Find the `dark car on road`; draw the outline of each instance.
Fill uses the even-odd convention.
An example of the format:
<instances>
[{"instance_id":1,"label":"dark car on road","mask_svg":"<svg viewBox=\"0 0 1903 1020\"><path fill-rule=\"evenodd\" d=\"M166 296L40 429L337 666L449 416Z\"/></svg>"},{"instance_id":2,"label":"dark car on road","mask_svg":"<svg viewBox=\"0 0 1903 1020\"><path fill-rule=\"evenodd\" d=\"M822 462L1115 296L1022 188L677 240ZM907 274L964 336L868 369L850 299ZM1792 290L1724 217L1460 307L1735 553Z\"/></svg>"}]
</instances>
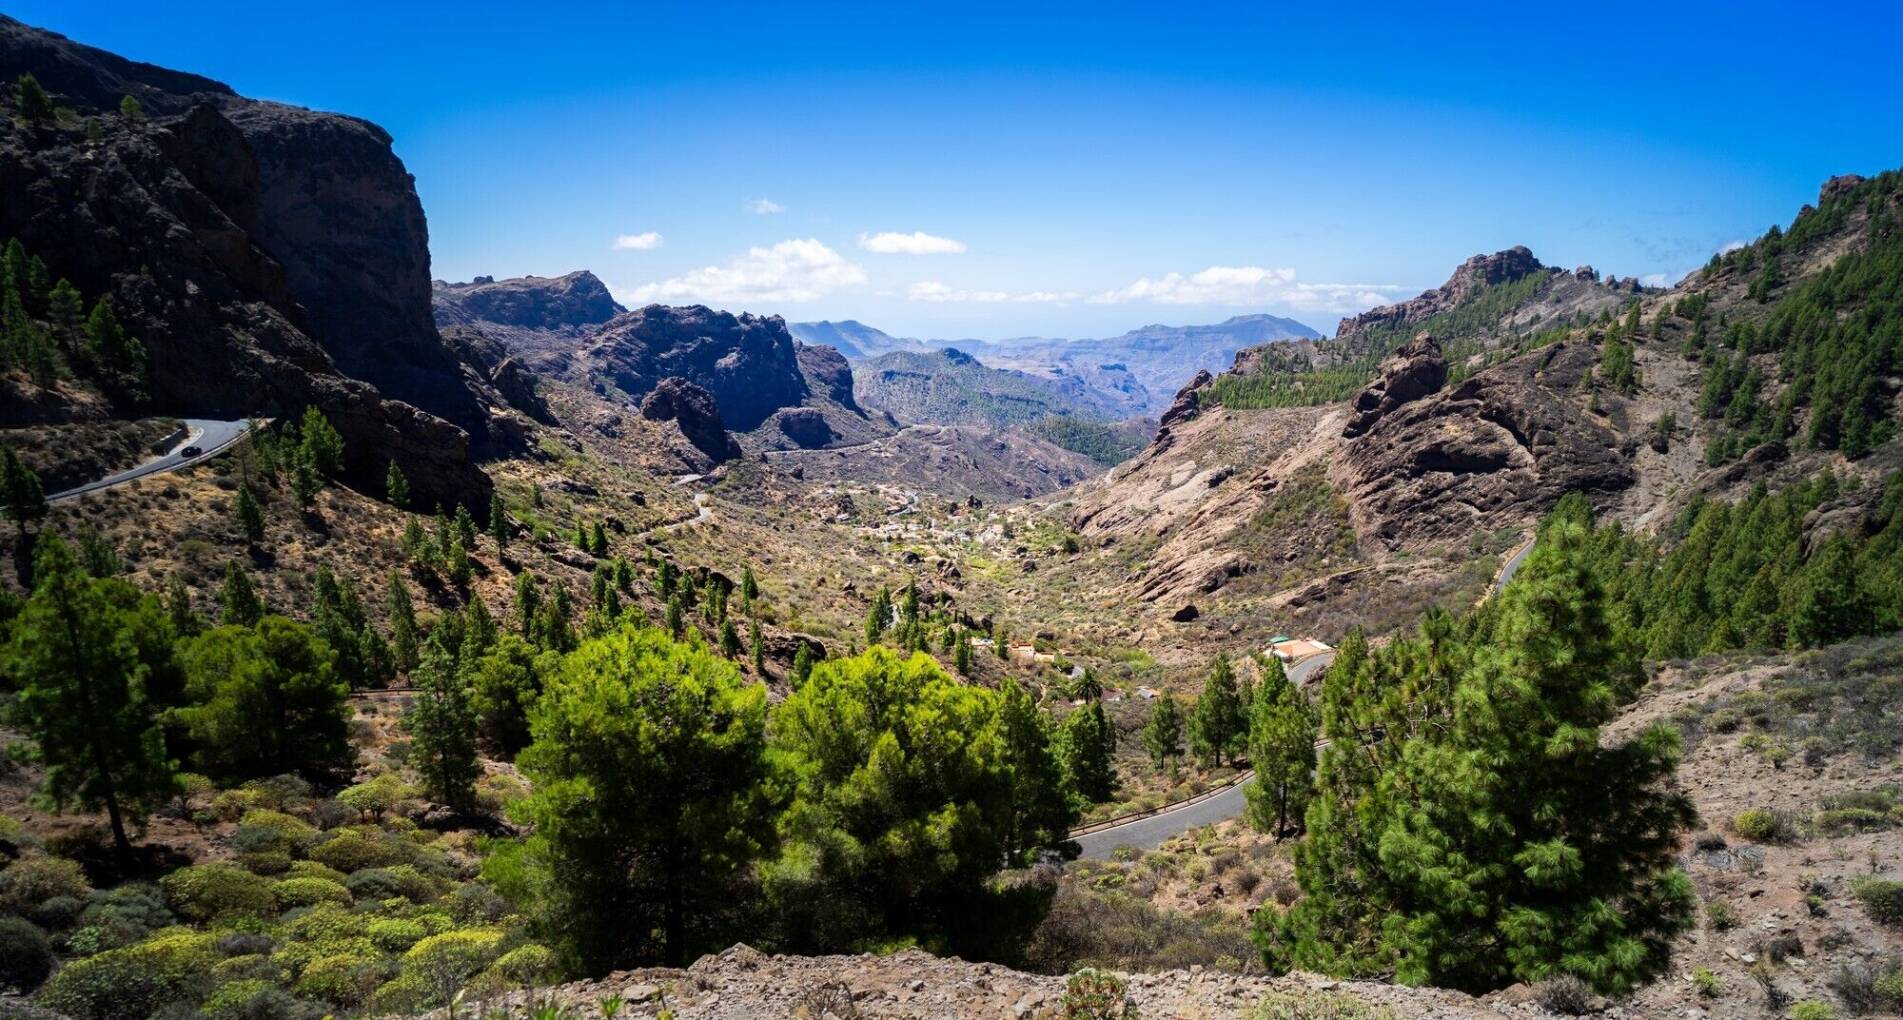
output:
<instances>
[{"instance_id":1,"label":"dark car on road","mask_svg":"<svg viewBox=\"0 0 1903 1020\"><path fill-rule=\"evenodd\" d=\"M179 455L184 458L189 458L199 456L204 452L201 447L195 445L191 445L183 448L179 451Z\"/></svg>"}]
</instances>

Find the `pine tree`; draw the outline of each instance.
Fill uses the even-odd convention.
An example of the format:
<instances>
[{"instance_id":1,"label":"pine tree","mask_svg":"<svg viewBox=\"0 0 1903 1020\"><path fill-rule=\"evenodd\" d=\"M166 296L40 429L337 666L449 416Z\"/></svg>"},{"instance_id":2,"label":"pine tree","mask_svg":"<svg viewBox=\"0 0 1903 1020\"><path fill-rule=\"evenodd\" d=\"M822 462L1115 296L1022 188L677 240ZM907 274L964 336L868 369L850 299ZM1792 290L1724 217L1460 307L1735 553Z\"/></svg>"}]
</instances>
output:
<instances>
[{"instance_id":1,"label":"pine tree","mask_svg":"<svg viewBox=\"0 0 1903 1020\"><path fill-rule=\"evenodd\" d=\"M731 620L725 620L720 624L719 641L722 656L730 660L737 658L742 650L738 634Z\"/></svg>"},{"instance_id":2,"label":"pine tree","mask_svg":"<svg viewBox=\"0 0 1903 1020\"><path fill-rule=\"evenodd\" d=\"M262 541L264 534L264 520L261 509L249 485L241 483L235 506L235 518L248 544L255 545Z\"/></svg>"},{"instance_id":3,"label":"pine tree","mask_svg":"<svg viewBox=\"0 0 1903 1020\"><path fill-rule=\"evenodd\" d=\"M81 352L84 339L85 308L82 297L69 281L62 277L49 293L47 304L47 317L55 340L69 356L76 356Z\"/></svg>"},{"instance_id":4,"label":"pine tree","mask_svg":"<svg viewBox=\"0 0 1903 1020\"><path fill-rule=\"evenodd\" d=\"M44 518L49 511L39 476L19 459L11 447L0 446L0 505L7 517L15 522L22 545L26 543L27 526Z\"/></svg>"},{"instance_id":5,"label":"pine tree","mask_svg":"<svg viewBox=\"0 0 1903 1020\"><path fill-rule=\"evenodd\" d=\"M307 406L301 420L301 449L312 468L320 475L327 478L335 477L343 468L344 444L342 438L322 412L314 406Z\"/></svg>"},{"instance_id":6,"label":"pine tree","mask_svg":"<svg viewBox=\"0 0 1903 1020\"><path fill-rule=\"evenodd\" d=\"M1208 768L1225 758L1233 759L1247 735L1247 721L1243 716L1233 667L1225 656L1216 660L1204 689L1195 702L1188 724L1190 751Z\"/></svg>"},{"instance_id":7,"label":"pine tree","mask_svg":"<svg viewBox=\"0 0 1903 1020\"><path fill-rule=\"evenodd\" d=\"M408 509L410 498L409 486L405 475L396 461L392 460L389 464L385 481L387 498L390 504L400 509Z\"/></svg>"},{"instance_id":8,"label":"pine tree","mask_svg":"<svg viewBox=\"0 0 1903 1020\"><path fill-rule=\"evenodd\" d=\"M512 530L506 509L499 495L492 494L489 512L489 532L499 551L507 547Z\"/></svg>"},{"instance_id":9,"label":"pine tree","mask_svg":"<svg viewBox=\"0 0 1903 1020\"><path fill-rule=\"evenodd\" d=\"M750 565L744 568L741 587L743 600L743 605L749 614L752 610L752 605L759 595L759 587L752 567Z\"/></svg>"},{"instance_id":10,"label":"pine tree","mask_svg":"<svg viewBox=\"0 0 1903 1020\"><path fill-rule=\"evenodd\" d=\"M120 115L129 122L138 122L144 120L144 111L142 103L132 95L128 94L122 97L119 106Z\"/></svg>"},{"instance_id":11,"label":"pine tree","mask_svg":"<svg viewBox=\"0 0 1903 1020\"><path fill-rule=\"evenodd\" d=\"M586 521L577 520L574 542L577 548L584 553L592 553L592 539Z\"/></svg>"},{"instance_id":12,"label":"pine tree","mask_svg":"<svg viewBox=\"0 0 1903 1020\"><path fill-rule=\"evenodd\" d=\"M810 676L815 663L811 647L802 640L796 651L789 679L790 686L796 690L805 684Z\"/></svg>"},{"instance_id":13,"label":"pine tree","mask_svg":"<svg viewBox=\"0 0 1903 1020\"><path fill-rule=\"evenodd\" d=\"M144 399L144 384L147 371L146 352L142 344L126 332L115 314L107 297L102 295L91 310L82 331L82 353L96 375L113 395L123 400L135 401Z\"/></svg>"},{"instance_id":14,"label":"pine tree","mask_svg":"<svg viewBox=\"0 0 1903 1020\"><path fill-rule=\"evenodd\" d=\"M197 634L203 629L203 625L193 608L189 591L182 577L176 573L169 577L165 606L174 635L181 638L188 638Z\"/></svg>"},{"instance_id":15,"label":"pine tree","mask_svg":"<svg viewBox=\"0 0 1903 1020\"><path fill-rule=\"evenodd\" d=\"M472 568L466 547L460 537L452 539L446 566L448 579L453 586L459 590L466 590L471 579Z\"/></svg>"},{"instance_id":16,"label":"pine tree","mask_svg":"<svg viewBox=\"0 0 1903 1020\"><path fill-rule=\"evenodd\" d=\"M1033 863L1042 851L1064 840L1078 813L1064 794L1064 773L1054 749L1050 720L1020 684L1008 679L999 690L999 731L1005 747L1005 760L1010 778L1006 849L1009 861L1021 867Z\"/></svg>"},{"instance_id":17,"label":"pine tree","mask_svg":"<svg viewBox=\"0 0 1903 1020\"><path fill-rule=\"evenodd\" d=\"M754 673L760 677L765 678L764 651L764 644L758 618L750 618L749 645Z\"/></svg>"},{"instance_id":18,"label":"pine tree","mask_svg":"<svg viewBox=\"0 0 1903 1020\"><path fill-rule=\"evenodd\" d=\"M1153 703L1150 717L1142 732L1142 738L1145 748L1158 768L1171 767L1173 762L1183 754L1182 737L1183 724L1180 711L1172 692L1164 690Z\"/></svg>"},{"instance_id":19,"label":"pine tree","mask_svg":"<svg viewBox=\"0 0 1903 1020\"><path fill-rule=\"evenodd\" d=\"M419 692L404 722L412 740L411 760L429 796L460 811L473 803L475 778L481 773L476 756L475 735L477 722L466 686L458 671L457 657L433 636L424 646L412 679Z\"/></svg>"},{"instance_id":20,"label":"pine tree","mask_svg":"<svg viewBox=\"0 0 1903 1020\"><path fill-rule=\"evenodd\" d=\"M589 551L597 558L606 558L610 551L609 541L603 523L597 520L593 525Z\"/></svg>"},{"instance_id":21,"label":"pine tree","mask_svg":"<svg viewBox=\"0 0 1903 1020\"><path fill-rule=\"evenodd\" d=\"M478 529L473 516L466 505L458 504L453 520L456 538L460 541L465 551L476 549Z\"/></svg>"},{"instance_id":22,"label":"pine tree","mask_svg":"<svg viewBox=\"0 0 1903 1020\"><path fill-rule=\"evenodd\" d=\"M518 634L526 640L534 640L534 629L541 603L541 590L537 577L530 571L525 570L517 576L514 589L513 614Z\"/></svg>"},{"instance_id":23,"label":"pine tree","mask_svg":"<svg viewBox=\"0 0 1903 1020\"><path fill-rule=\"evenodd\" d=\"M22 118L31 126L44 126L53 120L55 111L52 99L32 73L22 73L15 83L15 99Z\"/></svg>"},{"instance_id":24,"label":"pine tree","mask_svg":"<svg viewBox=\"0 0 1903 1020\"><path fill-rule=\"evenodd\" d=\"M1057 751L1067 787L1088 804L1110 799L1115 783L1113 760L1116 741L1115 732L1104 713L1101 703L1094 701L1071 712L1064 720Z\"/></svg>"},{"instance_id":25,"label":"pine tree","mask_svg":"<svg viewBox=\"0 0 1903 1020\"><path fill-rule=\"evenodd\" d=\"M6 675L6 686L16 691L12 718L33 741L32 755L45 770L41 793L57 808L104 809L122 862L131 856L127 822L140 822L148 810L173 792L175 765L166 755L157 716L165 689L177 687L171 630L162 605L121 581L86 577L58 537L47 537L36 545L35 588L11 626L11 643L0 665Z\"/></svg>"},{"instance_id":26,"label":"pine tree","mask_svg":"<svg viewBox=\"0 0 1903 1020\"><path fill-rule=\"evenodd\" d=\"M264 605L247 574L236 560L228 562L219 598L222 609L221 623L252 626L264 615Z\"/></svg>"},{"instance_id":27,"label":"pine tree","mask_svg":"<svg viewBox=\"0 0 1903 1020\"><path fill-rule=\"evenodd\" d=\"M1274 833L1278 838L1286 837L1304 814L1313 791L1318 725L1313 711L1304 695L1288 680L1279 660L1268 656L1261 660L1265 673L1252 701L1247 748L1256 780L1246 788L1249 821L1258 831Z\"/></svg>"},{"instance_id":28,"label":"pine tree","mask_svg":"<svg viewBox=\"0 0 1903 1020\"><path fill-rule=\"evenodd\" d=\"M683 635L685 627L684 616L684 609L680 595L676 593L667 603L665 614L665 628L671 637L678 641Z\"/></svg>"},{"instance_id":29,"label":"pine tree","mask_svg":"<svg viewBox=\"0 0 1903 1020\"><path fill-rule=\"evenodd\" d=\"M892 613L891 595L887 587L881 586L876 593L869 610L865 625L865 633L868 646L877 644L885 631Z\"/></svg>"},{"instance_id":30,"label":"pine tree","mask_svg":"<svg viewBox=\"0 0 1903 1020\"><path fill-rule=\"evenodd\" d=\"M314 506L316 495L322 487L321 477L308 455L300 451L294 455L291 485L293 495L299 506L308 509Z\"/></svg>"},{"instance_id":31,"label":"pine tree","mask_svg":"<svg viewBox=\"0 0 1903 1020\"><path fill-rule=\"evenodd\" d=\"M419 633L412 600L407 583L399 572L393 569L388 576L388 599L387 614L391 631L392 658L395 669L408 675L417 667L419 659Z\"/></svg>"},{"instance_id":32,"label":"pine tree","mask_svg":"<svg viewBox=\"0 0 1903 1020\"><path fill-rule=\"evenodd\" d=\"M1676 735L1660 726L1622 743L1602 743L1600 729L1631 694L1632 652L1605 615L1606 599L1585 523L1555 513L1513 584L1467 620L1431 612L1417 633L1370 657L1359 635L1351 635L1324 678L1323 727L1331 742L1317 771L1318 793L1307 813L1308 834L1297 854L1297 878L1307 895L1284 915L1258 914L1256 937L1272 970L1295 967L1337 974L1393 973L1400 981L1478 991L1570 973L1606 993L1622 993L1664 969L1672 939L1689 925L1695 899L1675 857L1682 833L1695 817L1688 799L1666 788L1678 760Z\"/></svg>"},{"instance_id":33,"label":"pine tree","mask_svg":"<svg viewBox=\"0 0 1903 1020\"><path fill-rule=\"evenodd\" d=\"M953 656L955 669L959 675L969 678L973 675L973 665L971 648L968 633L961 632L956 639L953 646Z\"/></svg>"}]
</instances>

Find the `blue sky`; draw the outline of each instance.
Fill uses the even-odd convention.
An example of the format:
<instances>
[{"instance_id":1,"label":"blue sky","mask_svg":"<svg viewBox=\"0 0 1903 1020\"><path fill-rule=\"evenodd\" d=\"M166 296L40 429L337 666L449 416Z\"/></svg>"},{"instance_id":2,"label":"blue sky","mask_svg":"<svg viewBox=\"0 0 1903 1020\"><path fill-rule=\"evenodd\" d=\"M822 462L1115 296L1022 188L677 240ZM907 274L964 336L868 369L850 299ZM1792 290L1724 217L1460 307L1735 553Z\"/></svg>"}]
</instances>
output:
<instances>
[{"instance_id":1,"label":"blue sky","mask_svg":"<svg viewBox=\"0 0 1903 1020\"><path fill-rule=\"evenodd\" d=\"M625 301L698 302L801 319L857 318L896 333L921 336L1106 335L1149 322L1202 323L1253 310L1289 314L1330 332L1339 315L1436 285L1467 255L1525 243L1548 263L1675 279L1724 245L1788 220L1829 175L1903 166L1903 4L1467 4L1423 14L1413 5L1087 5L1072 7L757 5L124 3L113 0L14 0L7 13L95 46L224 80L244 94L355 114L385 125L417 181L430 224L435 275L449 279L593 269Z\"/></svg>"}]
</instances>

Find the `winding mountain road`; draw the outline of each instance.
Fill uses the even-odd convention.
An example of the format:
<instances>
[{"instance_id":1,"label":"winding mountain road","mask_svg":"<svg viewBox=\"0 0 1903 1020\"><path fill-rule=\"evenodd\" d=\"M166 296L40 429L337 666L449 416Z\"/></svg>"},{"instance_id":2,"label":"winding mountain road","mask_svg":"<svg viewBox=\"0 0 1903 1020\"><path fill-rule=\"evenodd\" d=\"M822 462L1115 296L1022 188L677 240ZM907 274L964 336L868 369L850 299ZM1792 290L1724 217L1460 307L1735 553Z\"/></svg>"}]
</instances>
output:
<instances>
[{"instance_id":1,"label":"winding mountain road","mask_svg":"<svg viewBox=\"0 0 1903 1020\"><path fill-rule=\"evenodd\" d=\"M1245 787L1255 779L1250 775L1238 783L1204 799L1187 801L1154 814L1144 815L1110 827L1074 836L1081 849L1080 859L1108 859L1117 849L1153 850L1169 839L1185 831L1240 816L1246 805ZM1306 657L1286 667L1286 675L1299 687L1306 685L1313 676L1333 661L1337 652L1330 650ZM1517 548L1504 563L1489 593L1496 594L1510 582L1533 549L1534 544L1530 539Z\"/></svg>"},{"instance_id":2,"label":"winding mountain road","mask_svg":"<svg viewBox=\"0 0 1903 1020\"><path fill-rule=\"evenodd\" d=\"M185 419L186 436L169 451L133 467L80 486L50 495L47 502L59 502L124 485L139 479L188 467L212 458L232 446L249 431L249 420L226 421L195 419ZM183 451L195 447L200 451L187 457Z\"/></svg>"}]
</instances>

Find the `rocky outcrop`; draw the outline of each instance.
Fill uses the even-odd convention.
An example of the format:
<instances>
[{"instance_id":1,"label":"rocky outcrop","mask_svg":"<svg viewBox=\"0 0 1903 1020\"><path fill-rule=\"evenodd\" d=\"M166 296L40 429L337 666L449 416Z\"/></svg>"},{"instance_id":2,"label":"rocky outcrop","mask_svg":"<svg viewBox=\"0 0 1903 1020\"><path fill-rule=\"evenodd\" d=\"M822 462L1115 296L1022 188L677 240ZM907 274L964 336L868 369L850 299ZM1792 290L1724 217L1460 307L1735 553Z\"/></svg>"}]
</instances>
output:
<instances>
[{"instance_id":1,"label":"rocky outcrop","mask_svg":"<svg viewBox=\"0 0 1903 1020\"><path fill-rule=\"evenodd\" d=\"M528 330L553 330L602 324L627 310L618 305L603 282L589 271L583 270L552 278L532 276L500 280L490 276L480 276L467 283L433 282L434 319L440 326L492 324Z\"/></svg>"},{"instance_id":2,"label":"rocky outcrop","mask_svg":"<svg viewBox=\"0 0 1903 1020\"><path fill-rule=\"evenodd\" d=\"M735 430L752 430L779 408L801 405L809 393L791 336L779 316L735 315L701 306L679 307L651 305L615 317L590 336L576 354L571 374L611 386L637 399L671 376L691 381L712 393L723 419Z\"/></svg>"},{"instance_id":3,"label":"rocky outcrop","mask_svg":"<svg viewBox=\"0 0 1903 1020\"><path fill-rule=\"evenodd\" d=\"M149 411L211 417L296 415L307 404L324 409L345 437L347 470L378 487L390 460L401 463L420 499L486 505L489 481L467 458L472 441L488 442L507 401L469 372L429 319L427 231L412 182L382 130L362 120L244 99L217 82L129 61L0 16L0 71L8 81L30 72L80 119L38 127L0 117L0 233L14 236L87 295L105 294L150 355ZM128 93L142 102L146 118L129 122L116 111ZM78 125L88 117L106 126L94 139Z\"/></svg>"},{"instance_id":4,"label":"rocky outcrop","mask_svg":"<svg viewBox=\"0 0 1903 1020\"><path fill-rule=\"evenodd\" d=\"M1515 281L1536 273L1557 273L1561 271L1543 265L1526 246L1516 246L1490 255L1475 255L1461 264L1445 284L1407 301L1380 307L1340 321L1335 338L1338 343L1348 343L1365 331L1378 327L1413 324L1458 306L1486 287Z\"/></svg>"},{"instance_id":5,"label":"rocky outcrop","mask_svg":"<svg viewBox=\"0 0 1903 1020\"><path fill-rule=\"evenodd\" d=\"M1195 377L1177 392L1170 406L1161 417L1159 423L1159 430L1190 420L1200 413L1202 393L1211 385L1213 378L1207 370L1199 370Z\"/></svg>"},{"instance_id":6,"label":"rocky outcrop","mask_svg":"<svg viewBox=\"0 0 1903 1020\"><path fill-rule=\"evenodd\" d=\"M705 388L689 380L677 377L669 377L660 381L643 399L640 410L643 417L651 421L675 423L683 437L713 465L738 455L739 449L727 431L714 396Z\"/></svg>"},{"instance_id":7,"label":"rocky outcrop","mask_svg":"<svg viewBox=\"0 0 1903 1020\"><path fill-rule=\"evenodd\" d=\"M1352 415L1342 431L1345 438L1354 438L1365 433L1381 418L1399 407L1440 390L1447 378L1447 367L1439 345L1429 333L1423 331L1383 362L1374 380L1356 396L1352 404Z\"/></svg>"},{"instance_id":8,"label":"rocky outcrop","mask_svg":"<svg viewBox=\"0 0 1903 1020\"><path fill-rule=\"evenodd\" d=\"M837 438L824 414L815 407L786 408L776 414L775 419L779 432L796 447L807 449L821 449L832 443Z\"/></svg>"},{"instance_id":9,"label":"rocky outcrop","mask_svg":"<svg viewBox=\"0 0 1903 1020\"><path fill-rule=\"evenodd\" d=\"M862 411L854 397L854 378L849 362L837 349L828 346L797 343L796 352L797 362L810 391L853 412Z\"/></svg>"},{"instance_id":10,"label":"rocky outcrop","mask_svg":"<svg viewBox=\"0 0 1903 1020\"><path fill-rule=\"evenodd\" d=\"M1491 368L1437 394L1398 405L1375 419L1365 433L1348 442L1332 473L1336 486L1348 494L1357 532L1394 548L1417 543L1463 539L1477 532L1531 520L1572 490L1602 496L1630 487L1637 477L1616 435L1577 407L1571 396L1597 359L1590 344L1560 343Z\"/></svg>"}]
</instances>

